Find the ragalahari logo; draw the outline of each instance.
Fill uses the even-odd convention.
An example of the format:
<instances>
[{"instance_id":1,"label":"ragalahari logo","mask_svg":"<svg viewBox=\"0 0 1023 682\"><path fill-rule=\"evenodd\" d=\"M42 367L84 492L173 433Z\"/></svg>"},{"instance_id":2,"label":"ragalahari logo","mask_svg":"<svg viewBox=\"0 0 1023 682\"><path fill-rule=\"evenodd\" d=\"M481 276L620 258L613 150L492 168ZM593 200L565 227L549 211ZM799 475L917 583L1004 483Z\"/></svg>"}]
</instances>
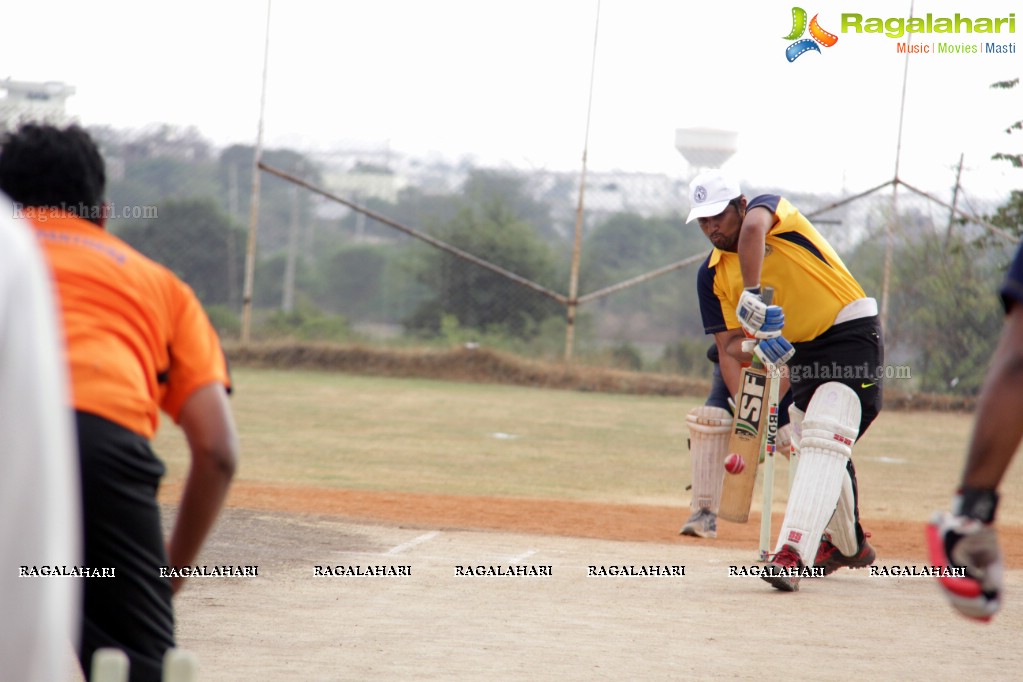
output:
<instances>
[{"instance_id":1,"label":"ragalahari logo","mask_svg":"<svg viewBox=\"0 0 1023 682\"><path fill-rule=\"evenodd\" d=\"M795 41L786 48L785 53L787 59L790 63L795 61L800 56L809 51L821 52L819 45L826 47L834 46L838 41L838 37L820 27L818 20L818 14L814 16L807 27L807 12L799 7L792 7L792 14L793 23L791 32L783 39ZM811 38L801 38L808 28Z\"/></svg>"}]
</instances>

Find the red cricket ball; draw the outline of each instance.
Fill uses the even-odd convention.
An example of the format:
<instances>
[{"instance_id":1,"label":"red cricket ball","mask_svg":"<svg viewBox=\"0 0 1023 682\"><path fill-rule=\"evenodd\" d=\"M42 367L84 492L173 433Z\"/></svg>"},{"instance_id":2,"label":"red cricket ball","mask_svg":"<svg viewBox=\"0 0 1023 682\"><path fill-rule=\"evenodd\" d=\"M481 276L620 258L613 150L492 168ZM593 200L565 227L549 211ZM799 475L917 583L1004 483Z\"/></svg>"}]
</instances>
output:
<instances>
[{"instance_id":1,"label":"red cricket ball","mask_svg":"<svg viewBox=\"0 0 1023 682\"><path fill-rule=\"evenodd\" d=\"M741 455L737 453L731 453L724 459L724 467L729 474L740 474L745 468L745 462Z\"/></svg>"}]
</instances>

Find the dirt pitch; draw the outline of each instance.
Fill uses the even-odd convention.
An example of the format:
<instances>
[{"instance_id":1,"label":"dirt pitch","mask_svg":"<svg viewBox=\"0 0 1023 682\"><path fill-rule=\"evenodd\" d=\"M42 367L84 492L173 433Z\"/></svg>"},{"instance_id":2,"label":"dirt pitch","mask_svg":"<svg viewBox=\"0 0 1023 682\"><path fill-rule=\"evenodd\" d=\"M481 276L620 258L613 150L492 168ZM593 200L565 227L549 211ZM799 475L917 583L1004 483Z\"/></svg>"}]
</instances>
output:
<instances>
[{"instance_id":1,"label":"dirt pitch","mask_svg":"<svg viewBox=\"0 0 1023 682\"><path fill-rule=\"evenodd\" d=\"M1008 605L991 625L977 625L956 615L941 599L931 578L872 577L863 571L842 571L821 580L804 580L799 593L782 595L757 578L728 576L730 566L754 566L758 518L747 525L723 524L718 541L678 537L685 508L367 492L288 487L239 481L200 562L209 565L258 565L258 577L193 579L176 599L179 645L198 654L202 680L521 679L583 680L588 679L723 680L781 678L804 680L1015 680L1022 660L1017 636L1023 627L1023 528L1002 527L1008 563ZM878 549L880 566L925 566L921 524L890 520L867 524ZM587 576L591 566L684 566L684 576ZM316 566L391 567L405 576L315 576ZM550 576L458 576L458 569L518 565ZM180 490L171 484L160 497L175 501ZM169 524L175 508L165 505Z\"/></svg>"}]
</instances>

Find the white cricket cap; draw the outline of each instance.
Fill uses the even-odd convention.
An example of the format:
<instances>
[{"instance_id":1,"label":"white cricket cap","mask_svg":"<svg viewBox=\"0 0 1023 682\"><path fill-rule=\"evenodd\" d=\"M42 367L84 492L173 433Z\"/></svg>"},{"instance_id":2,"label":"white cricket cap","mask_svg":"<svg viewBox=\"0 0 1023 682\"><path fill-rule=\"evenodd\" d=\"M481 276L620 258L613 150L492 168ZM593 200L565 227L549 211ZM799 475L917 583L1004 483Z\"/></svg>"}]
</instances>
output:
<instances>
[{"instance_id":1,"label":"white cricket cap","mask_svg":"<svg viewBox=\"0 0 1023 682\"><path fill-rule=\"evenodd\" d=\"M715 216L724 211L727 207L729 201L738 197L742 194L738 181L721 170L709 170L698 175L691 181L689 189L689 197L691 210L687 219L687 223L699 218Z\"/></svg>"}]
</instances>

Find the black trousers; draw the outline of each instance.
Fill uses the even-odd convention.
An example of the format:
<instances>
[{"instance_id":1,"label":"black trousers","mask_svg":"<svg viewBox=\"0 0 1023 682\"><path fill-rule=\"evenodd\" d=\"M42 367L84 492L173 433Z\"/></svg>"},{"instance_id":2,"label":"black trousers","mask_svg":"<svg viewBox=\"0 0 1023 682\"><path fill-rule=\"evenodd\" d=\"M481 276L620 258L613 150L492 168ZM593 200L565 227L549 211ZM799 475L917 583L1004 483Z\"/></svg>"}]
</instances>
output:
<instances>
[{"instance_id":1,"label":"black trousers","mask_svg":"<svg viewBox=\"0 0 1023 682\"><path fill-rule=\"evenodd\" d=\"M153 452L147 439L110 421L92 414L76 412L81 470L85 564L92 569L114 569L114 577L84 579L84 599L79 658L85 673L89 675L93 654L101 647L120 648L130 658L130 682L160 681L162 675L162 662L165 652L175 645L170 578L160 577L160 568L168 565L156 495L165 467Z\"/></svg>"},{"instance_id":2,"label":"black trousers","mask_svg":"<svg viewBox=\"0 0 1023 682\"><path fill-rule=\"evenodd\" d=\"M858 439L862 437L882 408L882 395L884 349L881 326L877 316L858 319L836 325L812 341L793 344L796 353L788 364L793 399L796 407L805 412L813 394L819 386L832 380L851 387L860 399L861 411Z\"/></svg>"}]
</instances>

